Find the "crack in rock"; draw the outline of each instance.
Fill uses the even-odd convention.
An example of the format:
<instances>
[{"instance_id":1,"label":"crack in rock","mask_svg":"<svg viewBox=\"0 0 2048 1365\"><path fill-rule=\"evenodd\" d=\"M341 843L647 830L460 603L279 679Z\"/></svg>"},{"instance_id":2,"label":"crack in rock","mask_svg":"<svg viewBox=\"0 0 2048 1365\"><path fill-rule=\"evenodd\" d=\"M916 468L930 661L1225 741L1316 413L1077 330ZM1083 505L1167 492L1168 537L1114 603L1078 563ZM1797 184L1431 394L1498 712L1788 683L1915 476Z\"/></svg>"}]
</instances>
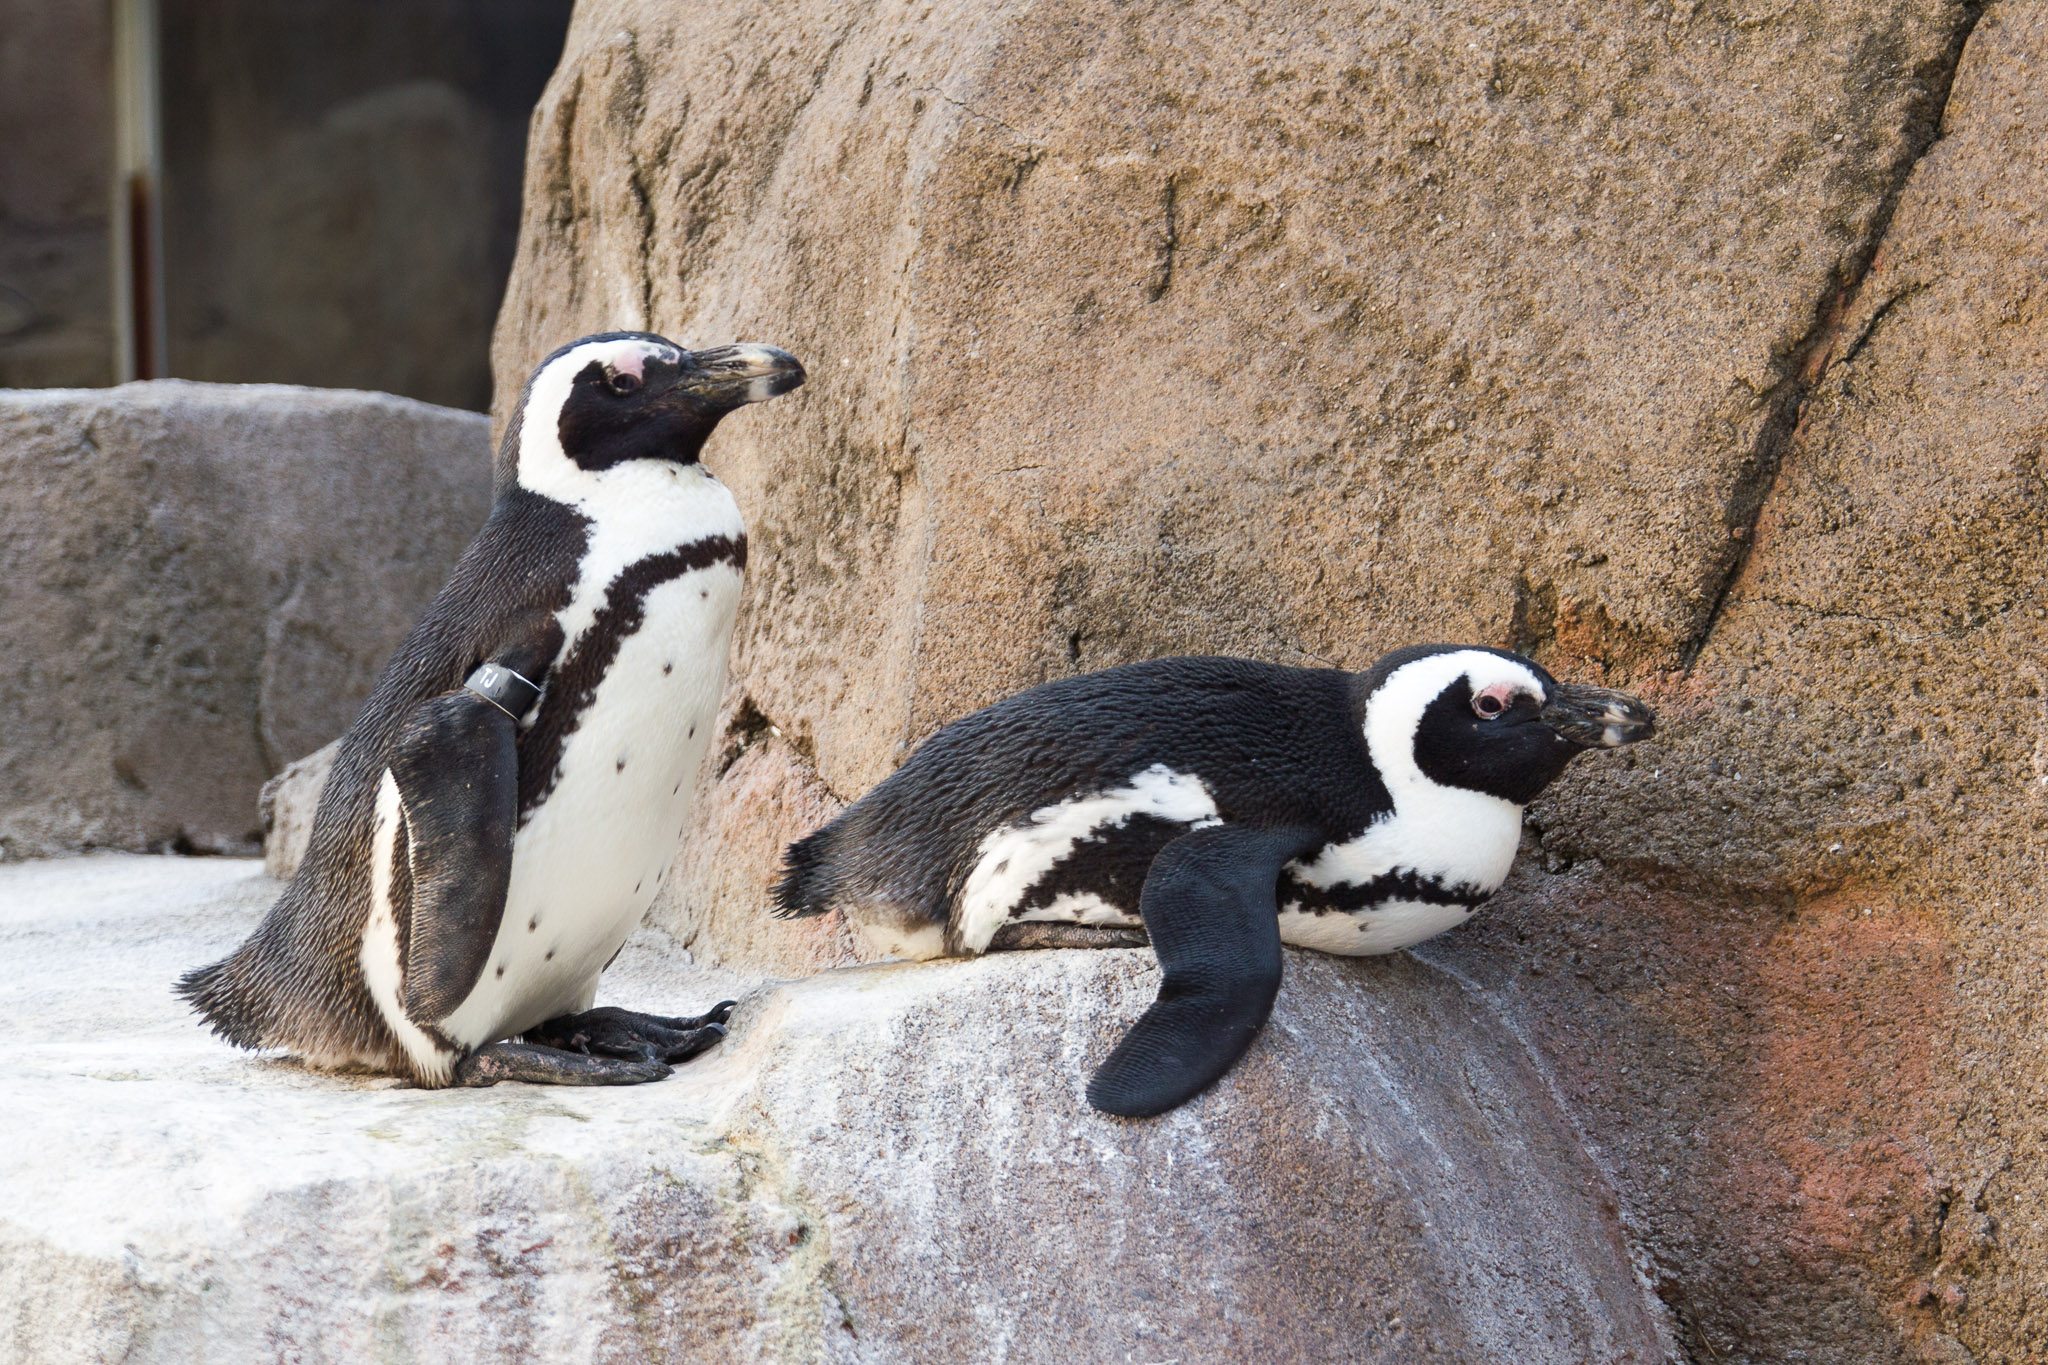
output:
<instances>
[{"instance_id":1,"label":"crack in rock","mask_svg":"<svg viewBox=\"0 0 2048 1365\"><path fill-rule=\"evenodd\" d=\"M1906 149L1859 245L1837 270L1835 282L1822 294L1811 325L1779 365L1783 377L1763 396L1769 411L1724 505L1725 544L1716 551L1719 562L1710 573L1706 607L1699 624L1678 650L1681 670L1689 674L1709 642L1753 548L1756 527L1799 428L1809 397L1834 358L1842 327L1880 251L1902 198L1922 160L1940 141L1948 104L1967 45L1988 4L1978 3L1965 7L1923 111L1920 101L1908 113L1905 131ZM1867 340L1880 318L1874 317L1841 359L1846 362Z\"/></svg>"}]
</instances>

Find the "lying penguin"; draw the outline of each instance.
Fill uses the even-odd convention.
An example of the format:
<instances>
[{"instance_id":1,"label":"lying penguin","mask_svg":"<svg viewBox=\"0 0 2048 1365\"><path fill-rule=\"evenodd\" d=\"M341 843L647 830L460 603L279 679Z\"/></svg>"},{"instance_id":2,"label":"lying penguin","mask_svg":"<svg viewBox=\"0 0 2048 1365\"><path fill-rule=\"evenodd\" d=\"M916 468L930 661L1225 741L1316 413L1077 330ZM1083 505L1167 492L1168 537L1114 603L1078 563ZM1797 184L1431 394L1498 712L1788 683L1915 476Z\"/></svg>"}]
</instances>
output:
<instances>
[{"instance_id":1,"label":"lying penguin","mask_svg":"<svg viewBox=\"0 0 2048 1365\"><path fill-rule=\"evenodd\" d=\"M1201 656L1137 663L1041 685L949 724L925 741L903 766L829 824L787 849L776 914L801 917L839 908L878 952L913 957L980 954L1028 924L1144 927L1164 971L1158 997L1093 1076L1086 1095L1098 1110L1133 1117L1162 1114L1200 1093L1239 1060L1270 1013L1282 976L1282 942L1345 956L1393 953L1460 924L1504 881L1518 847L1523 809L1582 751L1631 744L1654 732L1649 708L1622 692L1559 683L1531 660L1482 647L1418 646L1391 653L1362 674Z\"/></svg>"},{"instance_id":2,"label":"lying penguin","mask_svg":"<svg viewBox=\"0 0 2048 1365\"><path fill-rule=\"evenodd\" d=\"M505 437L493 509L442 589L391 659L343 742L317 809L303 865L253 935L227 959L187 974L177 987L221 1036L243 1047L289 1049L318 1064L368 1066L432 1087L516 1081L615 1085L654 1080L723 1036L729 1001L696 1018L592 1008L598 978L647 910L674 849L713 730L747 549L735 499L697 460L705 440L729 411L795 389L805 372L790 354L768 346L738 345L693 352L651 333L606 333L561 347L534 371Z\"/></svg>"}]
</instances>

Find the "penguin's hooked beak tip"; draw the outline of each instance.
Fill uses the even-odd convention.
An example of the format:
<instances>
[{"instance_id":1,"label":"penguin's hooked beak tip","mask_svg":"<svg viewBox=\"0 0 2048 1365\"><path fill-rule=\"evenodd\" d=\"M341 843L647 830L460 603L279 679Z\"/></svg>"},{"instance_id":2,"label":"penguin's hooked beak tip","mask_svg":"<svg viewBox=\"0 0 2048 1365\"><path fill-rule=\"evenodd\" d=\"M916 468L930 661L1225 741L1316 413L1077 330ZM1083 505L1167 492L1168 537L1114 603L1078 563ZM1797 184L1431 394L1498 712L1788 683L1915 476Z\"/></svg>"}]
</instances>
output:
<instances>
[{"instance_id":1,"label":"penguin's hooked beak tip","mask_svg":"<svg viewBox=\"0 0 2048 1365\"><path fill-rule=\"evenodd\" d=\"M700 397L734 407L765 401L801 386L808 377L804 368L794 355L777 347L755 343L740 343L694 352L694 365L680 385Z\"/></svg>"},{"instance_id":2,"label":"penguin's hooked beak tip","mask_svg":"<svg viewBox=\"0 0 2048 1365\"><path fill-rule=\"evenodd\" d=\"M1562 738L1583 748L1616 748L1650 738L1656 731L1655 715L1641 699L1617 690L1572 684L1557 684L1543 707L1542 720Z\"/></svg>"}]
</instances>

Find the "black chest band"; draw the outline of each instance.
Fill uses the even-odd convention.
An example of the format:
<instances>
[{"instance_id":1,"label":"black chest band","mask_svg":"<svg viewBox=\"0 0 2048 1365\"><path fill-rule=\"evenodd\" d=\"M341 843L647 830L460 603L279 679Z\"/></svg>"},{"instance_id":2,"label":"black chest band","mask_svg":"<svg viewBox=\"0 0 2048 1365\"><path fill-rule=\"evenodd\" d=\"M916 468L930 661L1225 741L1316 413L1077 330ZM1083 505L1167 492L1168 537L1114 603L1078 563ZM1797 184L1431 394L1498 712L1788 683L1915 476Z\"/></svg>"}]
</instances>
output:
<instances>
[{"instance_id":1,"label":"black chest band","mask_svg":"<svg viewBox=\"0 0 2048 1365\"><path fill-rule=\"evenodd\" d=\"M486 662L473 671L463 683L464 688L496 707L517 722L522 721L533 708L541 694L541 687L502 665Z\"/></svg>"}]
</instances>

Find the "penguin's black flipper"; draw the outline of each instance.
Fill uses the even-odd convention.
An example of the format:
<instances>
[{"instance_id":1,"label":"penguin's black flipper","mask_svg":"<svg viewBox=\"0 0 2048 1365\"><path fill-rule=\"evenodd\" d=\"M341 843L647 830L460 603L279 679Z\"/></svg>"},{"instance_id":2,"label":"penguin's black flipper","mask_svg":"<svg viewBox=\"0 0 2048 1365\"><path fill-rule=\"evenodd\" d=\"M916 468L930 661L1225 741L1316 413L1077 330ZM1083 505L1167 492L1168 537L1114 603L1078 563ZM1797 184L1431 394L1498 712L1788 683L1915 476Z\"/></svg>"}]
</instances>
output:
<instances>
[{"instance_id":1,"label":"penguin's black flipper","mask_svg":"<svg viewBox=\"0 0 2048 1365\"><path fill-rule=\"evenodd\" d=\"M1318 831L1300 828L1260 828L1224 825L1191 832L1168 843L1153 861L1140 897L1140 913L1164 972L1158 997L1089 1081L1086 1097L1096 1110L1127 1117L1149 1117L1169 1111L1197 1095L1227 1072L1245 1052L1268 1017L1281 982L1282 962L1276 903L1278 875L1289 861L1324 843Z\"/></svg>"},{"instance_id":2,"label":"penguin's black flipper","mask_svg":"<svg viewBox=\"0 0 2048 1365\"><path fill-rule=\"evenodd\" d=\"M509 885L518 791L517 728L510 714L475 692L464 690L440 695L420 704L406 720L388 763L401 797L404 825L401 845L410 883L401 1003L409 1019L433 1025L454 1011L479 980L498 929Z\"/></svg>"}]
</instances>

